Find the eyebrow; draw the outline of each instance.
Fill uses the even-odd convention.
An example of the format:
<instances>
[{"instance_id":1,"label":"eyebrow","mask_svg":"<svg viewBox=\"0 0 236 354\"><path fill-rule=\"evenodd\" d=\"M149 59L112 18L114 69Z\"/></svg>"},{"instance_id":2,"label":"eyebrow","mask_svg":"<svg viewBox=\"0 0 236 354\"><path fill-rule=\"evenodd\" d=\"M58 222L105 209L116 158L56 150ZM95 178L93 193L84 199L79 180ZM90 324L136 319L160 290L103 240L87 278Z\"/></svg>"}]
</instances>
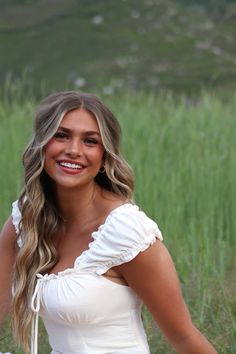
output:
<instances>
[{"instance_id":1,"label":"eyebrow","mask_svg":"<svg viewBox=\"0 0 236 354\"><path fill-rule=\"evenodd\" d=\"M87 135L98 135L100 137L101 135L99 131L94 131L92 130L90 131L91 130L82 132L82 134ZM60 127L59 125L58 130L62 130L68 133L72 131L71 129L61 126Z\"/></svg>"}]
</instances>

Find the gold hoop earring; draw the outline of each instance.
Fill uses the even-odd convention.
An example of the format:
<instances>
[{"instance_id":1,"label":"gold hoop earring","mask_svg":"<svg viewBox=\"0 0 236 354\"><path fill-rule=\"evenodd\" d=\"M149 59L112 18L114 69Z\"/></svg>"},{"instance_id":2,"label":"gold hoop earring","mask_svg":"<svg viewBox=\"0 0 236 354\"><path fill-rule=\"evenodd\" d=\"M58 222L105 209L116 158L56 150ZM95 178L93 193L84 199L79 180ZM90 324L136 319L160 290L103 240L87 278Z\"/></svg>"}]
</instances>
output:
<instances>
[{"instance_id":1,"label":"gold hoop earring","mask_svg":"<svg viewBox=\"0 0 236 354\"><path fill-rule=\"evenodd\" d=\"M99 169L99 173L105 173L106 169L105 171L105 166L103 166Z\"/></svg>"}]
</instances>

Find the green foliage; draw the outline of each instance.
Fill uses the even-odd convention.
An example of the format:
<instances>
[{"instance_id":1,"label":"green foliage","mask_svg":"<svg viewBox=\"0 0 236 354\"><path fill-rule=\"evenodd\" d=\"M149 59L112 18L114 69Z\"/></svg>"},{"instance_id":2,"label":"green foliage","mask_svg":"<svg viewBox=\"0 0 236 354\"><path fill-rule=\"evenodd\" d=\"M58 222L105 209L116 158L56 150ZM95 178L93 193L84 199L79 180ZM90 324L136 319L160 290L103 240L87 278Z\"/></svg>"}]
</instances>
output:
<instances>
[{"instance_id":1,"label":"green foliage","mask_svg":"<svg viewBox=\"0 0 236 354\"><path fill-rule=\"evenodd\" d=\"M236 96L226 97L218 97L211 94L202 93L198 98L190 99L185 96L177 98L171 95L162 95L142 94L128 95L124 93L104 99L118 117L123 129L124 154L135 170L136 180L136 201L149 215L157 221L164 235L165 241L174 259L179 274L184 295L195 323L216 346L221 354L234 354L236 350L236 325L235 321L236 311L235 273L236 191L235 177L236 173L235 135L236 131ZM12 202L21 188L22 172L20 164L20 157L23 147L30 136L32 118L37 102L34 98L24 99L16 94L14 99L5 91L4 97L0 101L0 113L1 129L0 133L1 195L1 224L10 212ZM152 353L174 353L145 310L144 318ZM0 347L3 352L8 350L16 354L21 353L12 343L8 324L0 331ZM44 332L40 331L40 354L44 354L49 352Z\"/></svg>"},{"instance_id":2,"label":"green foliage","mask_svg":"<svg viewBox=\"0 0 236 354\"><path fill-rule=\"evenodd\" d=\"M233 0L178 0L178 2L185 5L198 6L202 6L207 9L211 11L215 11L224 10L228 4L232 3L235 1Z\"/></svg>"}]
</instances>

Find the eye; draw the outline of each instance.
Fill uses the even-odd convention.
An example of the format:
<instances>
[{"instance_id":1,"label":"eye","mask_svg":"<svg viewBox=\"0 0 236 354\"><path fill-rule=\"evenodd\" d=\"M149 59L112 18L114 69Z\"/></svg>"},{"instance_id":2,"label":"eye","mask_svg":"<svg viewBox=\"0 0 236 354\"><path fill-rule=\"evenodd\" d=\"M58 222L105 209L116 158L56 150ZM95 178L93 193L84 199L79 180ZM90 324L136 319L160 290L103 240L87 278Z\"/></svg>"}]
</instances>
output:
<instances>
[{"instance_id":1,"label":"eye","mask_svg":"<svg viewBox=\"0 0 236 354\"><path fill-rule=\"evenodd\" d=\"M63 140L68 138L68 134L65 132L61 131L57 131L54 135L54 139L55 138L59 140Z\"/></svg>"},{"instance_id":2,"label":"eye","mask_svg":"<svg viewBox=\"0 0 236 354\"><path fill-rule=\"evenodd\" d=\"M84 139L85 143L85 144L90 145L95 145L99 143L97 139L89 137L88 137Z\"/></svg>"}]
</instances>

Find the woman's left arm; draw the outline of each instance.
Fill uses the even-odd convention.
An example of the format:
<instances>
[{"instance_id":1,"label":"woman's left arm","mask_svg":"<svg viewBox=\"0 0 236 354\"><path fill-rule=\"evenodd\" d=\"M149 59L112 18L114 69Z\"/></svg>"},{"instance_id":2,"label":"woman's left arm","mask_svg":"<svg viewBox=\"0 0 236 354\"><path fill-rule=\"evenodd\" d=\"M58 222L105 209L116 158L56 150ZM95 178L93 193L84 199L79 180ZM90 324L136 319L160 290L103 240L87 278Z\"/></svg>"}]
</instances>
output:
<instances>
[{"instance_id":1,"label":"woman's left arm","mask_svg":"<svg viewBox=\"0 0 236 354\"><path fill-rule=\"evenodd\" d=\"M127 282L141 298L148 308L167 339L180 354L216 354L217 352L214 348L192 323L190 315L182 296L181 290L176 270L170 255L167 249L160 241L156 241L153 245L143 252L141 252L131 261L115 268L124 277Z\"/></svg>"}]
</instances>

